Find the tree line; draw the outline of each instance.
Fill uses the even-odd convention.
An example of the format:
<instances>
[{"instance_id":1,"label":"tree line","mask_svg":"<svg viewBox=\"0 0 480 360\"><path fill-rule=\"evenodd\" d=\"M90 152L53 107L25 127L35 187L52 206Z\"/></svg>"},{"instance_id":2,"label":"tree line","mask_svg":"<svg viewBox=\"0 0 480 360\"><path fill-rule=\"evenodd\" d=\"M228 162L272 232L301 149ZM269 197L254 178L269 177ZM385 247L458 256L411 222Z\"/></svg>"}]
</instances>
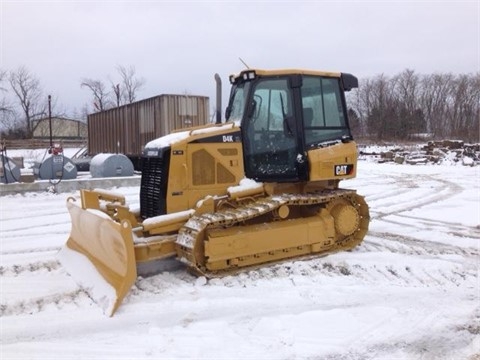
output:
<instances>
[{"instance_id":1,"label":"tree line","mask_svg":"<svg viewBox=\"0 0 480 360\"><path fill-rule=\"evenodd\" d=\"M359 88L347 94L347 101L351 128L355 137L375 141L392 140L413 140L425 136L435 139L453 138L470 142L480 142L479 120L480 116L480 73L455 75L450 73L422 75L416 73L412 70L406 69L400 73L390 77L383 74L359 80ZM12 71L0 70L0 107L1 137L19 138L32 137L34 120L48 117L48 103L39 79L25 67L22 66ZM144 79L137 76L134 66L118 66L116 79L109 77L107 81L86 77L80 80L80 87L90 91L93 106L84 105L81 113L77 118L86 119L87 114L134 102L145 83ZM57 97L53 97L51 101L53 116L64 117L66 112L59 109Z\"/></svg>"},{"instance_id":2,"label":"tree line","mask_svg":"<svg viewBox=\"0 0 480 360\"><path fill-rule=\"evenodd\" d=\"M29 138L33 135L35 120L46 119L50 114L54 117L67 117L67 111L61 109L57 96L47 97L38 77L24 66L20 66L16 69L9 71L0 68L0 138L9 138L14 139ZM92 98L92 105L84 104L80 113L74 112L72 116L77 120L86 120L87 113L102 111L114 107L134 102L145 82L143 78L137 77L135 67L116 66L117 75L113 80L109 75L107 81L90 78L82 78L79 86L90 91Z\"/></svg>"},{"instance_id":3,"label":"tree line","mask_svg":"<svg viewBox=\"0 0 480 360\"><path fill-rule=\"evenodd\" d=\"M348 95L349 117L353 133L356 137L370 139L375 141L390 140L410 140L422 138L443 139L457 139L469 142L480 142L480 136L479 124L480 118L480 73L455 75L450 73L442 74L419 75L412 70L407 69L398 74L390 77L383 74L361 80L359 88Z\"/></svg>"}]
</instances>

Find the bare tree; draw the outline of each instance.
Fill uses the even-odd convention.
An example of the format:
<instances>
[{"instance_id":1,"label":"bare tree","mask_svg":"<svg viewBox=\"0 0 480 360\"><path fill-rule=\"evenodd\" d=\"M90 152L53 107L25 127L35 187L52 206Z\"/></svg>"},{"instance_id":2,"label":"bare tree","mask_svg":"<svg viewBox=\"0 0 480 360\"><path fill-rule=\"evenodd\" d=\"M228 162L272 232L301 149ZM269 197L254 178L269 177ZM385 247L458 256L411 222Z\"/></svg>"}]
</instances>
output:
<instances>
[{"instance_id":1,"label":"bare tree","mask_svg":"<svg viewBox=\"0 0 480 360\"><path fill-rule=\"evenodd\" d=\"M5 88L3 84L7 78L7 71L3 70L0 69L0 94L2 94L2 96L0 102L0 113L11 111L11 109L7 102L7 98L3 95L7 93L7 89Z\"/></svg>"},{"instance_id":2,"label":"bare tree","mask_svg":"<svg viewBox=\"0 0 480 360\"><path fill-rule=\"evenodd\" d=\"M395 121L395 130L394 137L402 139L406 139L415 134L422 133L426 131L426 123L423 110L420 105L420 76L415 74L414 70L407 69L393 78L395 89L395 119L391 119Z\"/></svg>"},{"instance_id":3,"label":"bare tree","mask_svg":"<svg viewBox=\"0 0 480 360\"><path fill-rule=\"evenodd\" d=\"M105 85L101 80L97 80L86 78L84 78L81 83L81 87L85 87L89 89L92 93L94 101L93 105L96 111L103 111L109 108L109 93Z\"/></svg>"},{"instance_id":4,"label":"bare tree","mask_svg":"<svg viewBox=\"0 0 480 360\"><path fill-rule=\"evenodd\" d=\"M142 78L135 77L136 72L133 66L126 67L119 65L116 69L120 77L120 80L114 80L108 76L108 86L102 81L88 78L84 78L81 83L81 87L87 87L92 93L94 100L93 106L96 111L103 111L115 106L119 107L119 106L132 103L136 100L138 92L143 86L146 81Z\"/></svg>"},{"instance_id":5,"label":"bare tree","mask_svg":"<svg viewBox=\"0 0 480 360\"><path fill-rule=\"evenodd\" d=\"M449 74L417 75L413 70L408 69L390 78L382 75L360 81L360 85L350 104L360 119L360 125L367 124L368 134L376 140L389 139L405 140L410 138L416 134L428 132L438 139L452 137L473 142L480 140L480 73L455 75Z\"/></svg>"},{"instance_id":6,"label":"bare tree","mask_svg":"<svg viewBox=\"0 0 480 360\"><path fill-rule=\"evenodd\" d=\"M447 125L448 110L450 101L449 99L454 78L452 74L434 74L423 76L421 83L422 90L420 97L420 105L424 112L427 124L427 128L435 137L442 138L447 135L448 126Z\"/></svg>"},{"instance_id":7,"label":"bare tree","mask_svg":"<svg viewBox=\"0 0 480 360\"><path fill-rule=\"evenodd\" d=\"M18 128L17 120L15 114L14 108L8 100L6 96L8 91L5 85L7 81L8 76L8 72L5 70L0 70L0 133L1 133L0 137L8 136L8 134L14 131L17 126Z\"/></svg>"},{"instance_id":8,"label":"bare tree","mask_svg":"<svg viewBox=\"0 0 480 360\"><path fill-rule=\"evenodd\" d=\"M3 82L7 79L7 75L8 75L7 71L5 70L0 69L0 91L5 92L8 90L3 86Z\"/></svg>"},{"instance_id":9,"label":"bare tree","mask_svg":"<svg viewBox=\"0 0 480 360\"><path fill-rule=\"evenodd\" d=\"M121 87L119 83L116 84L112 81L110 81L114 97L114 100L117 107L121 106L122 105L123 93L124 95L123 87Z\"/></svg>"},{"instance_id":10,"label":"bare tree","mask_svg":"<svg viewBox=\"0 0 480 360\"><path fill-rule=\"evenodd\" d=\"M455 78L454 85L451 96L452 102L450 109L449 130L451 136L453 136L470 141L478 141L480 135L479 131L480 105L480 73L475 75L460 75Z\"/></svg>"},{"instance_id":11,"label":"bare tree","mask_svg":"<svg viewBox=\"0 0 480 360\"><path fill-rule=\"evenodd\" d=\"M122 79L123 97L124 103L128 104L133 103L136 99L138 91L143 87L145 83L145 79L136 77L136 71L134 66L130 66L127 68L123 66L118 66L117 70Z\"/></svg>"},{"instance_id":12,"label":"bare tree","mask_svg":"<svg viewBox=\"0 0 480 360\"><path fill-rule=\"evenodd\" d=\"M46 115L46 102L42 100L43 92L40 85L40 81L30 72L23 65L16 70L10 72L9 81L12 89L18 100L24 116L24 125L27 136L31 136L32 132L32 122L34 117L40 115Z\"/></svg>"}]
</instances>

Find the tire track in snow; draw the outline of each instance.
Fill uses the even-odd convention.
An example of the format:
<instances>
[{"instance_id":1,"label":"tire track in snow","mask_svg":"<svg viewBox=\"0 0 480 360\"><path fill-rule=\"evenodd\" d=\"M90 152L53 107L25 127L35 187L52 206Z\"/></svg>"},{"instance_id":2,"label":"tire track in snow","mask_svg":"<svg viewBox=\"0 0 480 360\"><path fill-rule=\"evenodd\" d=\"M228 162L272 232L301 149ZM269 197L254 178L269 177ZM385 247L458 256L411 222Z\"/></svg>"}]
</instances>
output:
<instances>
[{"instance_id":1,"label":"tire track in snow","mask_svg":"<svg viewBox=\"0 0 480 360\"><path fill-rule=\"evenodd\" d=\"M429 249L420 250L412 249L403 253L395 251L392 252L400 257L398 261L393 261L390 257L381 261L364 261L362 257L354 254L361 254L361 251L354 251L345 259L344 254L339 261L334 255L306 260L300 260L281 263L252 270L248 270L231 275L202 280L188 274L183 270L167 273L163 273L143 278L139 278L124 302L132 304L142 301L144 297L153 298L159 296L163 297L175 292L181 287L185 288L186 293L194 291L195 287L204 284L204 286L219 286L229 288L238 288L262 286L261 282L273 279L282 279L287 281L288 286L296 286L294 279L299 276L306 282L310 282L312 286L319 286L330 278L344 279L356 284L360 281L366 284L386 286L419 287L431 287L460 286L478 281L478 274L475 268L467 264L463 264L435 257ZM403 255L415 255L417 261L405 264ZM432 255L431 259L435 264L423 264L426 255ZM451 254L452 247L447 246L444 250L447 254ZM389 250L386 246L378 252ZM464 253L456 250L455 254Z\"/></svg>"},{"instance_id":2,"label":"tire track in snow","mask_svg":"<svg viewBox=\"0 0 480 360\"><path fill-rule=\"evenodd\" d=\"M9 303L0 303L0 317L39 313L46 310L49 306L53 306L59 309L63 309L64 307L72 304L76 307L80 307L79 301L84 300L91 301L87 293L82 289L76 289L78 290L59 293L41 297L22 300Z\"/></svg>"},{"instance_id":3,"label":"tire track in snow","mask_svg":"<svg viewBox=\"0 0 480 360\"><path fill-rule=\"evenodd\" d=\"M2 213L2 221L8 222L9 221L16 221L24 219L42 217L49 218L67 215L68 217L68 212L66 206L62 208L56 208L52 210L49 205L44 206L25 209L18 209L14 213L13 211L7 212Z\"/></svg>"},{"instance_id":4,"label":"tire track in snow","mask_svg":"<svg viewBox=\"0 0 480 360\"><path fill-rule=\"evenodd\" d=\"M6 266L0 266L0 275L3 276L8 276L8 275L16 277L22 275L23 273L46 272L52 272L57 270L61 268L61 264L55 260L51 260L47 261L37 261L31 262L24 264L17 264Z\"/></svg>"},{"instance_id":5,"label":"tire track in snow","mask_svg":"<svg viewBox=\"0 0 480 360\"><path fill-rule=\"evenodd\" d=\"M387 250L394 253L417 255L431 255L435 256L440 255L458 255L464 257L470 257L474 260L477 260L480 255L480 249L471 247L463 247L426 240L420 240L409 236L385 232L380 232L371 231L370 230L362 244L368 249L369 246L374 248L378 251Z\"/></svg>"},{"instance_id":6,"label":"tire track in snow","mask_svg":"<svg viewBox=\"0 0 480 360\"><path fill-rule=\"evenodd\" d=\"M26 233L30 234L34 233L41 234L51 233L51 231L45 231L45 229L50 229L55 226L65 227L66 223L66 219L61 219L49 217L46 217L45 221L40 222L38 221L32 222L32 224L25 223L20 226L13 227L9 227L8 224L4 225L2 229L2 236L7 236L5 237L13 236L17 233ZM39 219L39 216L34 219Z\"/></svg>"},{"instance_id":7,"label":"tire track in snow","mask_svg":"<svg viewBox=\"0 0 480 360\"><path fill-rule=\"evenodd\" d=\"M387 198L383 198L379 198L370 202L370 198L367 198L370 208L370 212L375 218L380 219L392 215L399 215L400 213L423 207L437 202L445 200L461 192L464 189L459 185L453 182L441 179L437 179L429 175L423 175L419 183L424 184L434 182L434 188L419 187L418 184L409 177L397 176L391 176L397 179L400 185L406 186L409 191L402 189L390 193ZM421 196L402 196L417 190L417 188ZM387 202L381 201L387 199Z\"/></svg>"},{"instance_id":8,"label":"tire track in snow","mask_svg":"<svg viewBox=\"0 0 480 360\"><path fill-rule=\"evenodd\" d=\"M27 249L15 250L0 251L0 255L20 255L29 254L40 253L51 252L55 252L59 251L62 247L47 246L45 247L39 247L31 248Z\"/></svg>"},{"instance_id":9,"label":"tire track in snow","mask_svg":"<svg viewBox=\"0 0 480 360\"><path fill-rule=\"evenodd\" d=\"M480 239L480 226L469 226L458 223L446 221L441 221L422 217L403 214L395 214L394 216L400 219L397 220L382 218L381 221L393 224L412 227L422 230L428 229L429 230L439 230L457 237L467 237L476 239ZM399 221L401 219L416 220L416 223L408 222L407 224Z\"/></svg>"}]
</instances>

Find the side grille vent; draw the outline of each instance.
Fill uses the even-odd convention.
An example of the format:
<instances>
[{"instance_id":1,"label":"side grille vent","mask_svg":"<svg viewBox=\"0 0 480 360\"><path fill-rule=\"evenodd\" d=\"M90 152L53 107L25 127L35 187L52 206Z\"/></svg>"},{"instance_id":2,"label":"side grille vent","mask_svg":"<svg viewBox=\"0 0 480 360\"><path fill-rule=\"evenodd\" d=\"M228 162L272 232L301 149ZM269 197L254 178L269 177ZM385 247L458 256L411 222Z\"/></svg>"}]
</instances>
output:
<instances>
[{"instance_id":1,"label":"side grille vent","mask_svg":"<svg viewBox=\"0 0 480 360\"><path fill-rule=\"evenodd\" d=\"M140 212L143 219L166 214L166 198L168 182L168 174L170 155L170 148L162 150L164 151L157 157L143 157L142 173L140 195Z\"/></svg>"}]
</instances>

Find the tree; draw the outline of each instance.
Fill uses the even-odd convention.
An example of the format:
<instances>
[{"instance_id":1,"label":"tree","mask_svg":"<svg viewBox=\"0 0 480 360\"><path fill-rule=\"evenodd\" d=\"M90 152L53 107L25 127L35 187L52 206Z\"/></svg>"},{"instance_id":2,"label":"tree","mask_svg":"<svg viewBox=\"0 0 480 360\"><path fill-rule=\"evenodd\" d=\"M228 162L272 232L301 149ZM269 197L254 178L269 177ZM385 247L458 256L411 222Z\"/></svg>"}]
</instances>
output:
<instances>
[{"instance_id":1,"label":"tree","mask_svg":"<svg viewBox=\"0 0 480 360\"><path fill-rule=\"evenodd\" d=\"M119 85L121 84L113 84L115 83L111 81L111 85L114 96L114 100L117 107L121 106L122 105L123 93L123 88Z\"/></svg>"},{"instance_id":2,"label":"tree","mask_svg":"<svg viewBox=\"0 0 480 360\"><path fill-rule=\"evenodd\" d=\"M110 104L109 93L106 88L105 84L101 80L97 80L86 78L84 78L81 83L81 87L85 87L91 90L94 100L93 105L96 111L103 111L108 109Z\"/></svg>"},{"instance_id":3,"label":"tree","mask_svg":"<svg viewBox=\"0 0 480 360\"><path fill-rule=\"evenodd\" d=\"M136 100L138 92L143 86L146 81L142 78L135 77L136 72L133 66L128 67L118 66L117 71L120 76L120 81L115 81L109 78L110 87L107 87L103 81L88 78L84 78L81 83L81 87L86 87L91 91L94 99L94 109L97 111L103 111L115 106L119 106L132 103Z\"/></svg>"},{"instance_id":4,"label":"tree","mask_svg":"<svg viewBox=\"0 0 480 360\"><path fill-rule=\"evenodd\" d=\"M145 79L135 77L136 70L134 66L130 66L127 68L123 66L118 66L117 70L121 77L122 81L122 86L123 90L122 94L124 103L130 104L134 102L136 99L138 91L142 88L145 82Z\"/></svg>"},{"instance_id":5,"label":"tree","mask_svg":"<svg viewBox=\"0 0 480 360\"><path fill-rule=\"evenodd\" d=\"M24 126L27 136L30 137L32 133L32 122L35 116L46 115L46 102L42 102L43 91L42 91L39 80L23 66L21 66L16 70L10 72L9 81L11 87L18 100L24 116Z\"/></svg>"},{"instance_id":6,"label":"tree","mask_svg":"<svg viewBox=\"0 0 480 360\"><path fill-rule=\"evenodd\" d=\"M5 84L6 84L8 76L8 72L5 70L0 70L0 96L1 94L0 103L0 129L1 137L9 137L8 135L18 126L16 119L15 112L13 107L7 99L6 94L7 96L8 91Z\"/></svg>"},{"instance_id":7,"label":"tree","mask_svg":"<svg viewBox=\"0 0 480 360\"><path fill-rule=\"evenodd\" d=\"M449 94L451 90L453 78L453 74L434 74L422 76L421 84L422 89L419 100L420 106L424 111L427 131L431 132L435 137L443 138L447 132L447 118L449 103Z\"/></svg>"},{"instance_id":8,"label":"tree","mask_svg":"<svg viewBox=\"0 0 480 360\"><path fill-rule=\"evenodd\" d=\"M480 72L475 75L460 75L455 78L451 96L452 102L450 109L450 117L449 122L451 135L464 140L473 141L478 141L480 136L479 132L480 106Z\"/></svg>"},{"instance_id":9,"label":"tree","mask_svg":"<svg viewBox=\"0 0 480 360\"><path fill-rule=\"evenodd\" d=\"M452 137L471 142L480 141L480 73L455 75L447 74L417 75L413 70L407 69L391 78L381 75L359 81L360 87L348 98L352 101L349 104L358 116L351 124L358 127L357 119L361 124L360 130L366 127L368 136L376 140L408 140L415 134L429 132L436 138L441 139Z\"/></svg>"},{"instance_id":10,"label":"tree","mask_svg":"<svg viewBox=\"0 0 480 360\"><path fill-rule=\"evenodd\" d=\"M363 128L362 123L360 117L357 112L350 107L349 107L347 111L348 118L351 131L354 137L361 136L363 135Z\"/></svg>"},{"instance_id":11,"label":"tree","mask_svg":"<svg viewBox=\"0 0 480 360\"><path fill-rule=\"evenodd\" d=\"M426 131L425 119L420 104L420 78L412 69L407 69L392 79L395 85L394 92L395 99L396 119L394 119L396 126L394 137L400 139L408 139L411 135L421 133Z\"/></svg>"},{"instance_id":12,"label":"tree","mask_svg":"<svg viewBox=\"0 0 480 360\"><path fill-rule=\"evenodd\" d=\"M6 97L3 94L7 93L7 89L5 88L3 84L5 81L7 77L7 71L3 70L0 69L0 92L2 95L0 102L0 113L4 114L3 113L11 111L11 108L7 101Z\"/></svg>"}]
</instances>

